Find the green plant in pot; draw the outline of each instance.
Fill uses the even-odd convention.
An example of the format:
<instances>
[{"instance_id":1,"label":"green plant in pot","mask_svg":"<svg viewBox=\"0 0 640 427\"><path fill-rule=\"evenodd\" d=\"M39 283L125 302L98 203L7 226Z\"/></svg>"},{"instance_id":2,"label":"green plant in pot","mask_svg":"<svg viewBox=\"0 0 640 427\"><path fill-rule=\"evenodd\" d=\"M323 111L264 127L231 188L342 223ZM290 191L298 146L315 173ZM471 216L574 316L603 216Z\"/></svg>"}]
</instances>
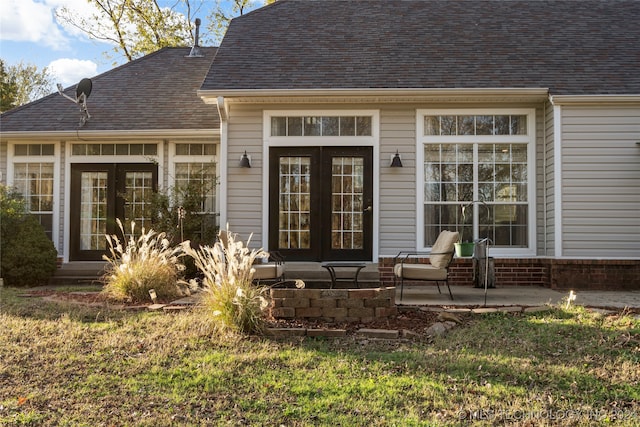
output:
<instances>
[{"instance_id":1,"label":"green plant in pot","mask_svg":"<svg viewBox=\"0 0 640 427\"><path fill-rule=\"evenodd\" d=\"M466 235L465 231L471 231L472 235L472 230L467 226L466 221L468 210L469 208L473 208L473 203L469 203L461 206L462 213L462 217L461 230L459 233L460 238L459 242L454 244L456 255L458 257L469 257L473 256L475 246L475 242L468 240L470 239L465 239Z\"/></svg>"}]
</instances>

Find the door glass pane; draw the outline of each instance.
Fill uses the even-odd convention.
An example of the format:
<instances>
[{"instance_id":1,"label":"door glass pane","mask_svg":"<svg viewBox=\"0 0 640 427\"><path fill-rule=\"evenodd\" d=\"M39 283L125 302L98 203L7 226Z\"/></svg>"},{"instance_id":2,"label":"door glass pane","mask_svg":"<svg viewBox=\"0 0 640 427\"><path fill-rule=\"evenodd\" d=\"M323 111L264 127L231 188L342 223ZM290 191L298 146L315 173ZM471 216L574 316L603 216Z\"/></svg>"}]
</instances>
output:
<instances>
[{"instance_id":1,"label":"door glass pane","mask_svg":"<svg viewBox=\"0 0 640 427\"><path fill-rule=\"evenodd\" d=\"M107 221L107 183L108 173L105 171L97 171L95 172L82 172L81 179L80 222L80 250L102 250L106 249L106 242L105 238Z\"/></svg>"},{"instance_id":2,"label":"door glass pane","mask_svg":"<svg viewBox=\"0 0 640 427\"><path fill-rule=\"evenodd\" d=\"M127 171L125 174L125 202L124 206L125 218L126 222L135 221L136 225L136 230L140 230L143 228L148 229L150 219L147 207L150 202L150 197L153 190L153 174L149 171Z\"/></svg>"},{"instance_id":3,"label":"door glass pane","mask_svg":"<svg viewBox=\"0 0 640 427\"><path fill-rule=\"evenodd\" d=\"M363 194L363 181L364 161L363 157L333 157L332 162L332 182L331 245L332 249L363 249L363 210L362 206Z\"/></svg>"},{"instance_id":4,"label":"door glass pane","mask_svg":"<svg viewBox=\"0 0 640 427\"><path fill-rule=\"evenodd\" d=\"M311 184L310 169L310 157L280 157L279 172L279 249L309 249L311 244L310 237L310 188Z\"/></svg>"}]
</instances>

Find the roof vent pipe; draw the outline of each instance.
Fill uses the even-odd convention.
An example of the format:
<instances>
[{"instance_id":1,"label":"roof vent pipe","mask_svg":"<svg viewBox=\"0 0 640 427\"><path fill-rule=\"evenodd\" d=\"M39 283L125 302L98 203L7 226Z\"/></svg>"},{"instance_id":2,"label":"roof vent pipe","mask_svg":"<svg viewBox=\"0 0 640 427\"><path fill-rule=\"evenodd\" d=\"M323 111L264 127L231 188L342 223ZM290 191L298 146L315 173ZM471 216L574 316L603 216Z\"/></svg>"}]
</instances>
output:
<instances>
[{"instance_id":1,"label":"roof vent pipe","mask_svg":"<svg viewBox=\"0 0 640 427\"><path fill-rule=\"evenodd\" d=\"M200 49L199 42L199 29L201 22L200 18L196 18L195 21L195 38L194 45L192 48L188 57L203 57L203 56Z\"/></svg>"}]
</instances>

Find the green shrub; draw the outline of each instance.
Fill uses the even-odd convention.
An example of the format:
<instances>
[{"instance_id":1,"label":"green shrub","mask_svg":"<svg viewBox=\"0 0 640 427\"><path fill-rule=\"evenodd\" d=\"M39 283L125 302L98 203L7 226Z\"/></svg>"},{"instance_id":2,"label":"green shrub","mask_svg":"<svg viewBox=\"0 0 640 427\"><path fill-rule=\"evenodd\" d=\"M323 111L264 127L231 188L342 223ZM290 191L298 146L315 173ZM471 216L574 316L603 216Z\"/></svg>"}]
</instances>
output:
<instances>
[{"instance_id":1,"label":"green shrub","mask_svg":"<svg viewBox=\"0 0 640 427\"><path fill-rule=\"evenodd\" d=\"M46 285L57 268L57 252L53 244L36 218L28 212L26 205L20 194L4 186L0 186L0 275L6 284L12 286L29 286Z\"/></svg>"},{"instance_id":2,"label":"green shrub","mask_svg":"<svg viewBox=\"0 0 640 427\"><path fill-rule=\"evenodd\" d=\"M151 229L147 232L142 228L142 234L135 239L135 222L131 223L131 233L128 242L121 222L118 218L117 222L125 242L124 247L117 235L106 236L111 256L103 256L108 263L107 272L103 278L105 285L103 291L107 296L118 301L141 302L150 300L149 290L154 289L158 298L164 300L181 296L185 294L186 290L180 283L180 272L183 268L178 257L178 250L171 246L164 233L157 233Z\"/></svg>"},{"instance_id":3,"label":"green shrub","mask_svg":"<svg viewBox=\"0 0 640 427\"><path fill-rule=\"evenodd\" d=\"M217 215L213 213L203 213L207 201L208 195L217 184L215 179L211 180L203 169L200 176L194 174L193 179L186 184L178 187L171 187L167 190L150 193L145 200L145 216L150 218L150 227L159 232L165 233L168 240L174 245L178 245L183 241L188 240L195 246L214 242L218 231L217 220ZM198 271L191 257L186 256L181 260L185 266L184 276L188 279L198 278Z\"/></svg>"},{"instance_id":4,"label":"green shrub","mask_svg":"<svg viewBox=\"0 0 640 427\"><path fill-rule=\"evenodd\" d=\"M253 285L252 278L254 272L252 265L256 258L268 257L267 253L261 249L255 249L251 250L240 241L235 241L235 236L227 231L228 237L226 247L220 242L216 242L213 246L201 246L196 249L192 248L190 242L183 242L182 249L185 253L193 258L196 265L203 275L203 306L210 313L217 328L223 331L230 331L248 334L257 334L262 333L265 325L264 310L269 306L265 295L267 288Z\"/></svg>"}]
</instances>

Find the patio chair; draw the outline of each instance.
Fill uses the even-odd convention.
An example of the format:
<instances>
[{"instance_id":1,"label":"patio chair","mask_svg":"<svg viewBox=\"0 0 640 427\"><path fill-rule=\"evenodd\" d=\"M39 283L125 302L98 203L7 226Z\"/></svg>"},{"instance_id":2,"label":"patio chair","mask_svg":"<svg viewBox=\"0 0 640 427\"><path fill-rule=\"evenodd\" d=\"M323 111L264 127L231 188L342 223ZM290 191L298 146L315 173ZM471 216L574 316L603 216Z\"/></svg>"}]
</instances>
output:
<instances>
[{"instance_id":1,"label":"patio chair","mask_svg":"<svg viewBox=\"0 0 640 427\"><path fill-rule=\"evenodd\" d=\"M394 259L394 286L399 279L401 291L400 300L403 298L403 288L405 280L412 281L418 281L435 282L439 293L441 293L440 282L446 283L451 300L454 300L448 281L448 269L453 259L454 253L454 245L459 239L459 233L443 230L438 237L429 252L407 251L401 251ZM421 257L429 257L430 264L417 262Z\"/></svg>"}]
</instances>

